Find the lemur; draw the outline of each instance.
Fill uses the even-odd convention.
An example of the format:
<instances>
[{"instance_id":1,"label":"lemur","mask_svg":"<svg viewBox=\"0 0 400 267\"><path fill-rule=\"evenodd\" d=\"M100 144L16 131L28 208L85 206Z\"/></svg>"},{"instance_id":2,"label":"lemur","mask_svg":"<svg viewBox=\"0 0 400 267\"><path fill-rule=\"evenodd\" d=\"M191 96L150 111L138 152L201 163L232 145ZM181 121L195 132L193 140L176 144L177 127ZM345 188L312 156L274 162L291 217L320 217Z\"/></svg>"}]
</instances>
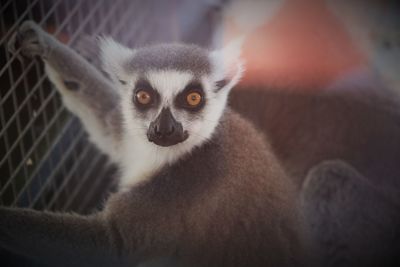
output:
<instances>
[{"instance_id":1,"label":"lemur","mask_svg":"<svg viewBox=\"0 0 400 267\"><path fill-rule=\"evenodd\" d=\"M330 1L338 18L344 17L354 23L345 23L351 34L354 26L365 33L364 38L376 38L376 33L385 35L375 40L374 45L379 56L373 55L372 64L381 77L375 77L371 71L367 80L357 72L346 74L347 78L336 81L328 89L320 88L302 88L295 84L286 87L263 84L241 88L236 87L230 94L230 106L256 125L264 134L284 168L296 184L301 198L302 208L312 229L311 233L317 241L319 251L323 254L321 266L400 266L400 226L400 169L399 165L400 151L400 109L398 97L390 92L389 88L396 88L395 80L399 73L395 66L397 56L395 35L397 23L395 6L383 4L379 1L356 2ZM362 35L352 36L358 45L363 44ZM385 83L381 83L382 75Z\"/></svg>"},{"instance_id":2,"label":"lemur","mask_svg":"<svg viewBox=\"0 0 400 267\"><path fill-rule=\"evenodd\" d=\"M263 136L252 125L226 106L229 91L239 80L242 74L239 48L236 43L211 52L193 45L173 44L159 45L131 50L108 38L100 38L100 56L103 70L109 75L109 80L73 50L59 42L34 23L24 22L9 43L10 51L20 50L23 55L30 57L39 56L44 62L47 75L60 93L67 108L79 117L89 134L92 141L120 167L121 176L118 191L110 196L102 210L88 216L15 208L0 207L0 246L16 253L56 266L134 266L139 263L156 261L173 262L174 266L306 266L308 243L302 218L293 184L281 167Z\"/></svg>"}]
</instances>

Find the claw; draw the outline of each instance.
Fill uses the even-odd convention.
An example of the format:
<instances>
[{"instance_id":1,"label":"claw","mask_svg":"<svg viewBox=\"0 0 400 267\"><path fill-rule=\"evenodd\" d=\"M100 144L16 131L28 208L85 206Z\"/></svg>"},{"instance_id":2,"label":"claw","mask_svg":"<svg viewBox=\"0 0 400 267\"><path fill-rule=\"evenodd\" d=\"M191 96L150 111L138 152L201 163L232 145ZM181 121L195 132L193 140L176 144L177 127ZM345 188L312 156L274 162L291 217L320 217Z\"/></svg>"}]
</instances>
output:
<instances>
[{"instance_id":1,"label":"claw","mask_svg":"<svg viewBox=\"0 0 400 267\"><path fill-rule=\"evenodd\" d=\"M19 53L16 51L20 48L21 42L20 32L18 29L11 37L8 42L7 45L7 49L9 53L14 55L17 60L22 64L23 64L23 56Z\"/></svg>"}]
</instances>

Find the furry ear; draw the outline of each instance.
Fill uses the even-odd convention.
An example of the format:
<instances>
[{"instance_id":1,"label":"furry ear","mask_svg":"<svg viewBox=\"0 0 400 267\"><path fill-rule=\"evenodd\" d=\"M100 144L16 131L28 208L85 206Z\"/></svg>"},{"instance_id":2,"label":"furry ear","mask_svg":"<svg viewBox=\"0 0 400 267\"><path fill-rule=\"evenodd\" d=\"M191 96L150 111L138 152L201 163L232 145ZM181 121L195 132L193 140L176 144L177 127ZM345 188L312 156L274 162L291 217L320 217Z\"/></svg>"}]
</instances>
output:
<instances>
[{"instance_id":1,"label":"furry ear","mask_svg":"<svg viewBox=\"0 0 400 267\"><path fill-rule=\"evenodd\" d=\"M99 40L100 44L99 45L101 65L103 70L109 75L111 79L115 84L119 84L126 85L129 81L129 77L125 67L128 59L134 55L134 50L126 47L118 43L109 37L100 37Z\"/></svg>"},{"instance_id":2,"label":"furry ear","mask_svg":"<svg viewBox=\"0 0 400 267\"><path fill-rule=\"evenodd\" d=\"M213 69L213 75L212 79L215 81L215 85L216 91L223 90L228 91L232 88L238 83L242 76L244 71L244 61L240 58L242 45L244 41L244 38L237 38L221 49L210 52L210 58L212 63Z\"/></svg>"}]
</instances>

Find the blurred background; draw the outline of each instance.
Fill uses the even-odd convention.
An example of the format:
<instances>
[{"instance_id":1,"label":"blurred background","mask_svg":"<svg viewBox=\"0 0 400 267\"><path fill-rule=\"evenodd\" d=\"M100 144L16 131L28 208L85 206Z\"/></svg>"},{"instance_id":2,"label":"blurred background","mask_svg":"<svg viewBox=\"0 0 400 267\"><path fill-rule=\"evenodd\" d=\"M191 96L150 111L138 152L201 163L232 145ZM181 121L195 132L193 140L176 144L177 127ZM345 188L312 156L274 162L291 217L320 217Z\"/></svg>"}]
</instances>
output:
<instances>
[{"instance_id":1,"label":"blurred background","mask_svg":"<svg viewBox=\"0 0 400 267\"><path fill-rule=\"evenodd\" d=\"M144 1L132 0L85 0L0 0L0 205L30 207L37 209L72 210L82 213L88 213L100 205L113 185L115 168L107 163L107 159L88 143L79 121L65 110L57 94L44 75L42 63L38 61L20 61L17 56L7 53L5 45L10 36L24 20L34 20L64 43L74 47L83 36L101 34L113 36L116 40L130 47L138 47L159 42L183 42L194 43L212 49L244 35L243 56L246 62L246 73L237 91L252 87L263 87L267 90L290 90L307 91L340 90L352 84L379 84L379 88L384 88L400 94L400 2L385 0L376 1L348 0L151 0Z\"/></svg>"},{"instance_id":2,"label":"blurred background","mask_svg":"<svg viewBox=\"0 0 400 267\"><path fill-rule=\"evenodd\" d=\"M225 18L227 36L233 36L238 33L248 34L244 48L244 56L248 63L246 76L244 82L256 84L263 82L274 82L280 85L304 85L314 89L324 87L336 82L340 79L359 74L364 71L370 71L380 76L393 87L399 87L398 79L400 39L400 3L396 1L362 1L352 0L348 1L298 0L289 0L283 1L233 1Z\"/></svg>"}]
</instances>

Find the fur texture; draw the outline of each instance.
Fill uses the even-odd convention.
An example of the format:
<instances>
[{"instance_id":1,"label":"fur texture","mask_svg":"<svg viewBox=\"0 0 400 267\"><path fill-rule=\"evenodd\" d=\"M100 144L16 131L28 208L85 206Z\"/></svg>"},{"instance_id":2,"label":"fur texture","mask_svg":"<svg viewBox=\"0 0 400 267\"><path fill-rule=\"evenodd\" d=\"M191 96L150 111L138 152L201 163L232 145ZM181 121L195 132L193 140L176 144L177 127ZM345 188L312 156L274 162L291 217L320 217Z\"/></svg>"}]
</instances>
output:
<instances>
[{"instance_id":1,"label":"fur texture","mask_svg":"<svg viewBox=\"0 0 400 267\"><path fill-rule=\"evenodd\" d=\"M321 88L277 88L273 86L264 86L234 90L231 94L230 104L248 119L255 123L264 133L285 169L296 184L300 194L307 204L303 206L308 217L315 238L324 256L321 266L339 266L355 264L357 258L357 265L388 265L391 261L396 267L400 259L394 252L400 250L400 240L398 236L400 221L399 215L400 193L400 170L398 163L400 155L399 99L382 84L373 79L366 82L339 82L326 91ZM327 160L338 160L330 168L336 172L345 174L343 179L327 179L323 172L309 171L324 167ZM328 198L322 193L332 186L336 187L339 196L335 198ZM372 190L346 190L347 183ZM323 210L333 210L329 217ZM349 235L349 239L341 238L345 233ZM335 199L347 200L338 204ZM304 184L305 179L313 182ZM368 205L362 204L370 199ZM363 219L356 220L351 217ZM320 202L320 208L316 208Z\"/></svg>"},{"instance_id":2,"label":"fur texture","mask_svg":"<svg viewBox=\"0 0 400 267\"><path fill-rule=\"evenodd\" d=\"M229 46L225 49L211 53L201 48L191 45L174 44L158 45L140 49L132 50L122 46L108 38L104 38L100 44L100 57L103 61L102 68L110 77L114 77L114 86L119 88L121 111L123 119L123 135L120 166L122 171L120 187L124 189L150 178L164 166L172 164L184 155L191 152L194 148L201 145L211 137L226 105L226 101L229 91L239 80L242 74L242 68L239 57L240 46L234 45ZM163 108L169 108L174 116L188 133L189 137L185 142L166 148L148 142L146 132L150 124L160 113ZM195 115L179 110L174 104L174 100L182 90L193 82L201 84L205 92L206 104L202 111ZM143 79L159 94L161 104L145 113L138 112L132 102L135 93L134 86ZM217 88L216 83L221 80L226 80L222 88Z\"/></svg>"},{"instance_id":3,"label":"fur texture","mask_svg":"<svg viewBox=\"0 0 400 267\"><path fill-rule=\"evenodd\" d=\"M231 93L230 105L256 124L268 137L278 157L300 188L309 170L314 166L325 160L340 159L348 163L359 171L383 194L396 203L400 204L400 170L398 163L400 156L400 117L398 97L386 91L382 86L368 82L376 88L371 88L368 84L335 89L304 92L299 87L296 94L293 90L267 90L260 88L249 88ZM247 107L248 103L252 103L252 110Z\"/></svg>"},{"instance_id":4,"label":"fur texture","mask_svg":"<svg viewBox=\"0 0 400 267\"><path fill-rule=\"evenodd\" d=\"M225 67L214 73L216 58L227 53L215 53L202 59L210 63L210 72L195 72L184 64L181 69L175 67L182 59L179 54L174 53L179 46L172 45L162 51L172 63L161 70L152 67L143 73L127 68L120 68L128 58L134 61L139 52L123 48L120 52L132 56L126 57L119 54L113 59L109 53L116 44L108 40L101 48L102 54L104 69L112 79L111 83L74 52L58 42L32 22L25 22L10 45L14 48L16 38L25 55L42 57L46 64L49 77L57 87L68 107L82 120L93 140L122 167L122 190L112 195L102 211L87 217L83 216L18 209L0 208L0 246L43 262L63 266L131 266L144 262L158 260L172 262L184 266L305 266L305 254L304 229L294 188L261 134L251 125L234 112L225 108L228 93L241 76L241 65ZM181 120L189 136L187 140L171 147L161 148L148 141L144 132L136 129L135 124L143 131L165 105L172 109L173 116ZM192 118L193 123L185 122L169 101L192 79L201 82L207 102L202 111ZM162 100L161 104L141 114L132 102L132 85L145 78L149 84L157 90ZM218 62L237 62L237 59L221 58ZM110 119L118 126L106 123ZM218 83L221 77L227 82ZM159 157L159 164L153 159ZM152 51L157 55L158 48Z\"/></svg>"},{"instance_id":5,"label":"fur texture","mask_svg":"<svg viewBox=\"0 0 400 267\"><path fill-rule=\"evenodd\" d=\"M319 241L317 246L322 257L322 266L398 266L400 262L398 256L398 246L400 230L398 226L399 219L398 208L387 197L376 190L375 186L371 184L358 172L351 166L342 161L334 160L324 162L312 168L303 185L302 204L310 223L314 239Z\"/></svg>"},{"instance_id":6,"label":"fur texture","mask_svg":"<svg viewBox=\"0 0 400 267\"><path fill-rule=\"evenodd\" d=\"M230 102L232 106L256 124L270 140L272 148L288 173L295 182L303 200L303 210L311 228L312 235L322 256L321 266L398 266L400 261L398 253L400 246L400 169L399 165L400 151L400 118L398 97L393 95L380 85L370 81L365 84L344 86L326 91L307 91L279 90L260 88L249 88L232 92ZM253 108L248 108L249 102Z\"/></svg>"}]
</instances>

